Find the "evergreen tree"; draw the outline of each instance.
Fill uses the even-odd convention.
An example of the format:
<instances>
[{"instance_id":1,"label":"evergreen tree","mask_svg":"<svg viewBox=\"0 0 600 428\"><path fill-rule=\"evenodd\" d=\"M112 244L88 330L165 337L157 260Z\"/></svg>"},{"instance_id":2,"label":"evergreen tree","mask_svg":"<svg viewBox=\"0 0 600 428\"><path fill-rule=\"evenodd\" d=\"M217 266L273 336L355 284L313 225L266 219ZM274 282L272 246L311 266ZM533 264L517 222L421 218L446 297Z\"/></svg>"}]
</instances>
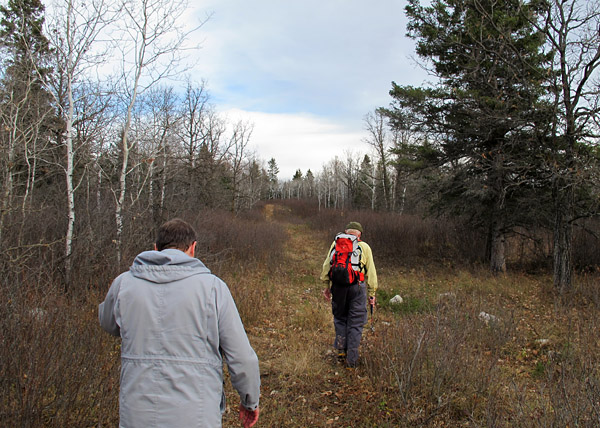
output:
<instances>
[{"instance_id":1,"label":"evergreen tree","mask_svg":"<svg viewBox=\"0 0 600 428\"><path fill-rule=\"evenodd\" d=\"M275 159L271 158L268 162L267 169L267 173L269 184L269 199L273 199L276 195L276 191L278 180L279 167L278 167Z\"/></svg>"},{"instance_id":2,"label":"evergreen tree","mask_svg":"<svg viewBox=\"0 0 600 428\"><path fill-rule=\"evenodd\" d=\"M6 64L6 72L5 79L15 79L22 82L38 82L36 86L40 86L39 80L49 74L48 57L50 53L49 43L42 30L44 22L44 7L39 0L9 0L6 6L0 6L0 46L7 51Z\"/></svg>"},{"instance_id":3,"label":"evergreen tree","mask_svg":"<svg viewBox=\"0 0 600 428\"><path fill-rule=\"evenodd\" d=\"M369 208L374 209L375 199L375 183L373 167L370 156L365 154L359 168L356 190L353 196L352 206L359 209Z\"/></svg>"},{"instance_id":4,"label":"evergreen tree","mask_svg":"<svg viewBox=\"0 0 600 428\"><path fill-rule=\"evenodd\" d=\"M279 172L279 167L278 167L275 159L271 158L268 162L268 169L267 171L270 182L271 181L277 182L277 176Z\"/></svg>"},{"instance_id":5,"label":"evergreen tree","mask_svg":"<svg viewBox=\"0 0 600 428\"><path fill-rule=\"evenodd\" d=\"M303 175L300 169L297 169L292 179L292 186L294 189L296 193L296 198L299 199L301 195L302 191L302 179Z\"/></svg>"},{"instance_id":6,"label":"evergreen tree","mask_svg":"<svg viewBox=\"0 0 600 428\"><path fill-rule=\"evenodd\" d=\"M386 111L394 127L430 137L430 145L415 151L417 164L438 169L439 174L435 184L439 198L434 206L437 210L465 216L473 224L487 230L490 266L493 272L505 271L504 247L506 235L518 224L524 222L523 209L526 201L530 202L535 185L535 177L539 170L534 166L539 163L540 139L532 130L539 129L538 124L548 120L547 109L543 99L544 89L542 84L549 58L542 53L544 37L530 24L538 12L533 2L525 3L519 0L436 0L428 7L421 6L418 0L409 0L406 12L409 18L409 35L417 40L417 54L429 63L429 69L440 79L437 87L417 88L392 84L393 105Z\"/></svg>"},{"instance_id":7,"label":"evergreen tree","mask_svg":"<svg viewBox=\"0 0 600 428\"><path fill-rule=\"evenodd\" d=\"M305 175L306 188L307 192L305 196L309 198L313 197L315 193L315 179L314 175L310 169L308 169Z\"/></svg>"}]
</instances>

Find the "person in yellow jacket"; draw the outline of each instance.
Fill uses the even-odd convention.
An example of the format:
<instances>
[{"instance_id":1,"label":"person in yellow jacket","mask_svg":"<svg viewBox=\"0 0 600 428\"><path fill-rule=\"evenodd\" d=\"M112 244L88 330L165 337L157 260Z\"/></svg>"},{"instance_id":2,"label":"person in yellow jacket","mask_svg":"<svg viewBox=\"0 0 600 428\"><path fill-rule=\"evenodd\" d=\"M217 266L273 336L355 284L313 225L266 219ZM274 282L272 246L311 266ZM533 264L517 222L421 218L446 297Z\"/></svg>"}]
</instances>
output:
<instances>
[{"instance_id":1,"label":"person in yellow jacket","mask_svg":"<svg viewBox=\"0 0 600 428\"><path fill-rule=\"evenodd\" d=\"M366 242L360 241L363 231L362 225L357 222L351 222L345 226L345 233L356 236L359 240L358 244L361 250L360 261L360 270L364 275L364 279L352 285L332 283L329 277L329 272L331 264L331 255L335 245L334 240L324 261L320 279L328 284L324 291L325 297L331 302L334 321L335 337L334 346L338 353L340 360L345 360L347 367L355 367L359 357L359 347L362 336L363 327L367 320L367 296L370 305L375 306L377 285L377 275L371 248Z\"/></svg>"}]
</instances>

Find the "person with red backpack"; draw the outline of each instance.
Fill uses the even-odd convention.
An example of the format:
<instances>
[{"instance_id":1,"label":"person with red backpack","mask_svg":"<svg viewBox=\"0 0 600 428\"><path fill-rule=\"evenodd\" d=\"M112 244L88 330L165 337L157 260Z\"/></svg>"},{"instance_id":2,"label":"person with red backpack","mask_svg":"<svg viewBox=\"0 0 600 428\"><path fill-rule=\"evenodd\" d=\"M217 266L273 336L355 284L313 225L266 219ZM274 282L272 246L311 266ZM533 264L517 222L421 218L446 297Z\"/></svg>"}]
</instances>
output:
<instances>
[{"instance_id":1,"label":"person with red backpack","mask_svg":"<svg viewBox=\"0 0 600 428\"><path fill-rule=\"evenodd\" d=\"M334 346L338 353L338 358L351 368L356 367L359 356L359 346L361 341L363 327L367 320L367 295L371 309L375 304L375 295L377 288L377 276L371 248L366 242L361 241L363 229L359 222L351 222L346 225L344 233L339 233L332 244L323 264L320 279L328 284L323 293L327 299L331 301L334 320L335 337Z\"/></svg>"}]
</instances>

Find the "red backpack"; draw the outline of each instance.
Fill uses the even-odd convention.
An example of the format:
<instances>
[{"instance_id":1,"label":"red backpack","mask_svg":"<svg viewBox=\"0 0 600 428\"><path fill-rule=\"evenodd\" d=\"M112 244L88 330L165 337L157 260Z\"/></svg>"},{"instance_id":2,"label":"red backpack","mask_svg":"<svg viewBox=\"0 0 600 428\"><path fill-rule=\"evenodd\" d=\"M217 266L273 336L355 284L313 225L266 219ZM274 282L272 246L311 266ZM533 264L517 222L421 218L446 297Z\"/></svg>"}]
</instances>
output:
<instances>
[{"instance_id":1,"label":"red backpack","mask_svg":"<svg viewBox=\"0 0 600 428\"><path fill-rule=\"evenodd\" d=\"M332 283L343 285L352 285L360 281L364 281L364 274L360 263L360 259L362 252L361 248L358 244L359 240L357 236L343 233L338 233L335 238L335 244L330 256L330 264L329 277Z\"/></svg>"}]
</instances>

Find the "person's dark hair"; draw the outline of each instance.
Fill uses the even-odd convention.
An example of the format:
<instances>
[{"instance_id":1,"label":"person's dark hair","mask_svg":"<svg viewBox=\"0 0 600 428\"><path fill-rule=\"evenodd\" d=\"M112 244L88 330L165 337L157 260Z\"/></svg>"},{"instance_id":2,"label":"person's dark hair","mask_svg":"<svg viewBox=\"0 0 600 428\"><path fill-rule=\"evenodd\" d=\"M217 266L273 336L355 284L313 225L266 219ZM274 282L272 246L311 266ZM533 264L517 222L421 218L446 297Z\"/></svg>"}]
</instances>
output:
<instances>
[{"instance_id":1,"label":"person's dark hair","mask_svg":"<svg viewBox=\"0 0 600 428\"><path fill-rule=\"evenodd\" d=\"M179 218L175 218L166 222L158 228L156 243L157 250L161 251L165 249L177 249L183 251L187 250L196 240L196 232L190 224Z\"/></svg>"}]
</instances>

